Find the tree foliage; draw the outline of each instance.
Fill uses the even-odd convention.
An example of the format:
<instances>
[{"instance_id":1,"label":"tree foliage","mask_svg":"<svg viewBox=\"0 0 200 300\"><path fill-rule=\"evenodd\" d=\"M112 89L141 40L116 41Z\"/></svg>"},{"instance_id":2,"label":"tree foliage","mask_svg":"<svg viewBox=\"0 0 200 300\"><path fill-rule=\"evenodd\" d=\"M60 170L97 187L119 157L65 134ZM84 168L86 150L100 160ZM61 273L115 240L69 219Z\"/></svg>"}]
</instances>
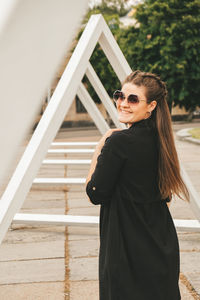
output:
<instances>
[{"instance_id":1,"label":"tree foliage","mask_svg":"<svg viewBox=\"0 0 200 300\"><path fill-rule=\"evenodd\" d=\"M118 8L111 13L103 7L99 7L97 12L103 14L132 69L138 69L158 74L167 84L169 93L168 102L170 107L173 101L175 105L186 108L186 110L191 111L195 109L197 105L200 105L200 0L147 0L142 4L138 4L134 17L137 21L137 26L125 28L120 27ZM110 65L106 69L107 61L98 45L91 58L91 62L102 81L111 96L113 89L119 88L119 83ZM91 10L89 14L94 13Z\"/></svg>"},{"instance_id":2,"label":"tree foliage","mask_svg":"<svg viewBox=\"0 0 200 300\"><path fill-rule=\"evenodd\" d=\"M194 110L197 105L200 104L200 16L200 0L171 0L165 1L161 0L157 1L152 0L148 0L138 6L136 11L135 16L140 25L138 31L137 39L134 46L135 65L143 70L153 72L159 74L163 80L167 82L169 93L169 102L174 101L174 104L187 109L185 110ZM130 64L134 64L133 58L129 58Z\"/></svg>"},{"instance_id":3,"label":"tree foliage","mask_svg":"<svg viewBox=\"0 0 200 300\"><path fill-rule=\"evenodd\" d=\"M103 14L104 15L112 15L117 13L120 17L125 15L128 11L128 9L125 4L127 2L123 0L102 0L101 3L96 5L91 9L89 11L87 14L86 18L92 14L93 14L97 11Z\"/></svg>"}]
</instances>

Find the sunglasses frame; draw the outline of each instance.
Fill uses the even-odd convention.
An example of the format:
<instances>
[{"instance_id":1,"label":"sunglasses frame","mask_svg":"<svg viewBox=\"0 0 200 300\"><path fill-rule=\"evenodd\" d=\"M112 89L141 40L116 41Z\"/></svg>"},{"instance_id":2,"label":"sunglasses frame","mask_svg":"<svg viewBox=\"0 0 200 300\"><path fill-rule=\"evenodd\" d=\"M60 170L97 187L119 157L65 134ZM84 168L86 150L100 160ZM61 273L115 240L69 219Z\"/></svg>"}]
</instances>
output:
<instances>
[{"instance_id":1,"label":"sunglasses frame","mask_svg":"<svg viewBox=\"0 0 200 300\"><path fill-rule=\"evenodd\" d=\"M113 94L113 99L116 104L118 100L124 101L126 97L125 96L123 92L119 90L116 90ZM145 100L139 100L137 95L133 94L129 94L127 98L127 102L130 104L137 104L141 101L143 101L148 102ZM119 93L123 96L121 97L119 96L116 100L115 95L117 93ZM134 96L136 101L134 101L134 102L130 100L130 96Z\"/></svg>"}]
</instances>

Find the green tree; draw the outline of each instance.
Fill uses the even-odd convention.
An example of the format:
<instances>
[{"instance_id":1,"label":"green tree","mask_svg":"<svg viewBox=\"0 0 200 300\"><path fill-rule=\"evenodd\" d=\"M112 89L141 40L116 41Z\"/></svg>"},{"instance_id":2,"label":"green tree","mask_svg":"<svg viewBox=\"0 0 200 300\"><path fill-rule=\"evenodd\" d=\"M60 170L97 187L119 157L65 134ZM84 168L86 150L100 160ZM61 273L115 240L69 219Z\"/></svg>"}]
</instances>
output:
<instances>
[{"instance_id":1,"label":"green tree","mask_svg":"<svg viewBox=\"0 0 200 300\"><path fill-rule=\"evenodd\" d=\"M96 5L91 9L89 11L87 14L87 16L91 16L89 15L96 13L101 13L104 15L109 15L116 14L116 13L120 16L124 16L128 11L129 10L125 5L125 3L128 1L120 0L102 0L101 3Z\"/></svg>"},{"instance_id":2,"label":"green tree","mask_svg":"<svg viewBox=\"0 0 200 300\"><path fill-rule=\"evenodd\" d=\"M168 102L170 107L173 102L181 107L185 107L189 111L193 111L200 102L200 0L147 0L142 4L138 5L134 16L138 22L138 28L130 28L125 32L119 33L118 39L122 49L126 56L130 64L133 69L139 69L156 73L160 75L163 80L167 82L169 93Z\"/></svg>"},{"instance_id":3,"label":"green tree","mask_svg":"<svg viewBox=\"0 0 200 300\"><path fill-rule=\"evenodd\" d=\"M119 12L119 6L109 6L108 2L114 3L114 1L106 1L88 12L86 19L93 13L102 13L130 65L133 70L138 69L155 73L161 76L162 80L166 81L169 93L168 102L170 109L173 103L181 107L185 107L187 111L193 111L200 103L200 0L147 0L135 7L136 11L134 17L137 22L136 26L131 26L127 28L120 27ZM90 60L94 68L111 97L114 89L119 88L120 84L106 58L101 50L100 46L97 46ZM99 101L93 90L89 87L94 99Z\"/></svg>"}]
</instances>

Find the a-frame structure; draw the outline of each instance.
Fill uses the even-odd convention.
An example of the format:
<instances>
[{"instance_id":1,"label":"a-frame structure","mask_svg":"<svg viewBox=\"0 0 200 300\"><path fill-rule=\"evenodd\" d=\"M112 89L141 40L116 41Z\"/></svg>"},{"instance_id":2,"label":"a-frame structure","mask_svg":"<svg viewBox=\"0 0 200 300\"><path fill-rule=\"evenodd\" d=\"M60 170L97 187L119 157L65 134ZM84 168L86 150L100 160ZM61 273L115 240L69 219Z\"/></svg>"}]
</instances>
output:
<instances>
[{"instance_id":1,"label":"a-frame structure","mask_svg":"<svg viewBox=\"0 0 200 300\"><path fill-rule=\"evenodd\" d=\"M123 127L118 121L115 108L89 61L89 60L98 41L121 82L131 71L129 66L106 23L101 15L93 15L90 19L79 41L67 66L43 115L18 165L0 201L0 242L1 242L11 223L15 215L20 209L30 189L36 175L51 143L60 127L77 93L83 103L102 134L110 128L99 111L82 83L82 79L85 73L102 101L116 126Z\"/></svg>"},{"instance_id":2,"label":"a-frame structure","mask_svg":"<svg viewBox=\"0 0 200 300\"><path fill-rule=\"evenodd\" d=\"M132 71L106 23L101 15L92 15L80 39L68 64L45 111L25 151L0 201L0 242L2 241L12 221L29 223L30 222L50 224L75 225L96 226L98 223L98 217L36 215L17 214L21 207L30 189L35 177L46 154L48 149L61 125L64 118L67 113L76 94L77 94L89 113L102 134L110 128L99 111L82 83L83 76L86 75L108 112L115 125L118 127L125 128L119 122L117 118L116 110L113 104L94 70L89 61L95 47L98 42L108 59L120 81L123 81L126 76ZM198 212L200 215L200 203L197 194L193 193L192 198ZM183 225L176 225L184 228L189 226L195 230L200 228L197 220L194 220L193 224Z\"/></svg>"}]
</instances>

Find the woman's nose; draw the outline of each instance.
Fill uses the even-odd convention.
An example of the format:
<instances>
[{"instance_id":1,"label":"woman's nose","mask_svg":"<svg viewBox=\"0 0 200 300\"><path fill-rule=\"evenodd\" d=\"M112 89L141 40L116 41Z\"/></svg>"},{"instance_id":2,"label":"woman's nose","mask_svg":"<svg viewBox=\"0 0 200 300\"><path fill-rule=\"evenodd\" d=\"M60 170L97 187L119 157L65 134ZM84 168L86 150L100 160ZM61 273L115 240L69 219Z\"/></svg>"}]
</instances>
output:
<instances>
[{"instance_id":1,"label":"woman's nose","mask_svg":"<svg viewBox=\"0 0 200 300\"><path fill-rule=\"evenodd\" d=\"M121 106L125 107L129 106L129 104L126 96L123 100L122 102L121 100Z\"/></svg>"}]
</instances>

